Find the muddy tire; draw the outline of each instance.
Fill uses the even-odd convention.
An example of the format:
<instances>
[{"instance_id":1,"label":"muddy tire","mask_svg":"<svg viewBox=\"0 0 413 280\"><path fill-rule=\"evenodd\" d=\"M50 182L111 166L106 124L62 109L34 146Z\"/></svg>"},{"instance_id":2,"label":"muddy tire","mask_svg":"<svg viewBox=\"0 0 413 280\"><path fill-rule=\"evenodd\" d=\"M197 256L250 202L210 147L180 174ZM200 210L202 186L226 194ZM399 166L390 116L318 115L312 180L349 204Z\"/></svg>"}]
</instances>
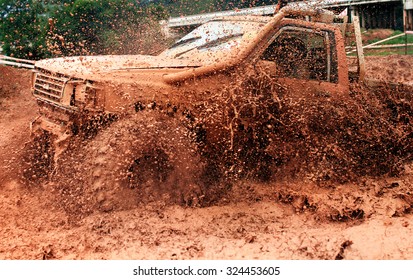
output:
<instances>
[{"instance_id":1,"label":"muddy tire","mask_svg":"<svg viewBox=\"0 0 413 280\"><path fill-rule=\"evenodd\" d=\"M110 211L116 209L128 209L141 202L156 201L162 200L175 203L195 204L201 193L198 178L202 171L202 164L196 152L195 145L191 139L187 130L175 119L153 112L141 112L133 116L124 117L102 131L93 139L85 143L83 147L79 147L78 151L62 157L55 180L65 207L69 212L86 214L98 209L102 211Z\"/></svg>"}]
</instances>

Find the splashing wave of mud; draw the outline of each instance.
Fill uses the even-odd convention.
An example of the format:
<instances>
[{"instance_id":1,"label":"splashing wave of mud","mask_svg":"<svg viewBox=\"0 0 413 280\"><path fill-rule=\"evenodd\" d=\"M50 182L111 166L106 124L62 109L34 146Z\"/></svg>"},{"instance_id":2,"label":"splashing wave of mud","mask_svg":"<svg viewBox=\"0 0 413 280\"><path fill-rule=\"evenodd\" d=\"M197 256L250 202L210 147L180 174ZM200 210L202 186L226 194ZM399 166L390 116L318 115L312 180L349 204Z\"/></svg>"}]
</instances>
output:
<instances>
[{"instance_id":1,"label":"splashing wave of mud","mask_svg":"<svg viewBox=\"0 0 413 280\"><path fill-rule=\"evenodd\" d=\"M362 176L398 175L402 170L403 164L410 160L413 152L410 142L412 135L412 119L413 110L410 94L402 89L391 89L384 87L374 89L363 86L357 86L352 89L351 96L345 100L328 101L322 100L300 100L296 102L283 101L283 107L279 115L281 125L273 133L273 140L268 149L269 153L282 159L278 169L282 172L287 168L296 172L304 171L309 176L316 180L332 180L342 182L354 180Z\"/></svg>"},{"instance_id":2,"label":"splashing wave of mud","mask_svg":"<svg viewBox=\"0 0 413 280\"><path fill-rule=\"evenodd\" d=\"M349 96L341 98L290 98L283 88L275 86L267 77L258 77L238 85L232 85L215 95L209 104L219 104L219 109L214 108L204 109L208 114L209 122L215 123L219 120L223 120L228 133L222 133L218 142L206 141L205 155L216 161L225 160L219 167L238 171L231 173L239 176L269 180L277 180L281 178L305 177L320 183L327 181L340 182L356 181L363 176L398 175L403 169L403 165L410 160L413 152L410 142L412 135L412 121L413 107L410 89L401 87L394 88L384 85L374 88L363 84L353 85Z\"/></svg>"},{"instance_id":3,"label":"splashing wave of mud","mask_svg":"<svg viewBox=\"0 0 413 280\"><path fill-rule=\"evenodd\" d=\"M61 156L58 162L58 168L52 182L53 188L61 199L63 208L73 215L81 217L90 213L97 209L105 212L117 209L128 209L140 203L162 200L166 203L175 203L193 206L209 203L205 196L210 186L206 186L202 181L204 166L196 151L195 143L191 140L190 134L177 120L155 112L142 112L135 115L121 118L111 125L101 130L95 138L86 140L80 145Z\"/></svg>"},{"instance_id":4,"label":"splashing wave of mud","mask_svg":"<svg viewBox=\"0 0 413 280\"><path fill-rule=\"evenodd\" d=\"M413 108L409 89L402 88L394 89L385 86L373 88L362 85L354 85L347 99L298 99L286 98L282 88L272 86L265 76L238 84L225 86L222 91L211 95L211 108L202 108L200 118L214 125L195 131L201 144L201 158L195 152L197 148L188 131L177 120L156 113L157 117L139 113L130 119L124 118L101 130L95 138L85 140L82 144L63 155L51 184L63 199L63 206L70 212L89 213L96 208L106 211L117 208L116 204L130 206L140 201L148 201L165 197L171 201L193 205L208 205L218 200L230 187L215 177L222 176L229 182L244 177L263 180L278 180L284 178L307 178L319 183L356 181L365 176L398 175L403 169L404 164L411 160L413 150L411 145ZM220 128L224 127L224 132L213 138L202 139L202 129Z\"/></svg>"}]
</instances>

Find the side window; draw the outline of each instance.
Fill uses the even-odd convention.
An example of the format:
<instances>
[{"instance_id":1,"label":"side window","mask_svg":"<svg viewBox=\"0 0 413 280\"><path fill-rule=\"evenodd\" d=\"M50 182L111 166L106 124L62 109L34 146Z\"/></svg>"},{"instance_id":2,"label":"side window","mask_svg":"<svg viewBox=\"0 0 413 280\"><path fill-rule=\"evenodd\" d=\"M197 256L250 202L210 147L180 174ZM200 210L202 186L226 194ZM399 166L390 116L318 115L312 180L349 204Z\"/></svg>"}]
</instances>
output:
<instances>
[{"instance_id":1,"label":"side window","mask_svg":"<svg viewBox=\"0 0 413 280\"><path fill-rule=\"evenodd\" d=\"M286 26L281 29L271 40L269 45L259 58L267 64L272 63L274 68L272 72L275 76L324 81L337 82L337 67L333 34L331 34L327 31L318 31L298 27Z\"/></svg>"}]
</instances>

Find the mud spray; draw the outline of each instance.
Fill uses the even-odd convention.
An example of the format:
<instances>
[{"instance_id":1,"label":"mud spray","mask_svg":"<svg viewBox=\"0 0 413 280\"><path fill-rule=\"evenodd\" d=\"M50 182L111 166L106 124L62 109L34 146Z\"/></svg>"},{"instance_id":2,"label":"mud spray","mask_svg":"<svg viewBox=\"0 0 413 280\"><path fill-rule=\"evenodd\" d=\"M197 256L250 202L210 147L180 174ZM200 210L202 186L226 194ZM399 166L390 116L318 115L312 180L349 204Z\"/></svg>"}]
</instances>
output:
<instances>
[{"instance_id":1,"label":"mud spray","mask_svg":"<svg viewBox=\"0 0 413 280\"><path fill-rule=\"evenodd\" d=\"M403 173L404 165L411 161L413 149L411 144L412 132L412 106L410 89L402 87L371 87L361 84L354 85L349 96L344 99L327 99L290 98L283 88L274 86L274 82L263 76L242 82L224 86L222 91L211 93L208 104L192 113L196 121L188 122L188 115L169 116L160 110L143 111L131 116L124 116L95 124L95 133L77 136L56 163L52 163L53 153L50 135L41 135L29 144L23 157L23 175L31 181L47 184L59 199L59 204L70 214L80 218L99 210L105 212L122 209L129 209L139 204L153 201L192 206L209 206L220 202L238 181L245 180L264 182L277 182L287 180L306 180L321 186L327 186L338 183L357 182L367 177L397 176ZM220 131L220 135L208 136L210 130Z\"/></svg>"}]
</instances>

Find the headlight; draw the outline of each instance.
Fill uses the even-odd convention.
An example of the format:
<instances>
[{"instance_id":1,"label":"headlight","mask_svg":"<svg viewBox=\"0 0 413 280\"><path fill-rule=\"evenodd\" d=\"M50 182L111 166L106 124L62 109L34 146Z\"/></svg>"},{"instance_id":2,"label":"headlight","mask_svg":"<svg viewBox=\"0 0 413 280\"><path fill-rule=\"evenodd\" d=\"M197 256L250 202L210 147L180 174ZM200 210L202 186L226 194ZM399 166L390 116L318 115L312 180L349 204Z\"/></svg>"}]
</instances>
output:
<instances>
[{"instance_id":1,"label":"headlight","mask_svg":"<svg viewBox=\"0 0 413 280\"><path fill-rule=\"evenodd\" d=\"M66 84L65 90L66 102L69 102L70 106L74 106L80 108L95 109L96 105L96 89L90 81L81 81L76 80L70 81Z\"/></svg>"}]
</instances>

